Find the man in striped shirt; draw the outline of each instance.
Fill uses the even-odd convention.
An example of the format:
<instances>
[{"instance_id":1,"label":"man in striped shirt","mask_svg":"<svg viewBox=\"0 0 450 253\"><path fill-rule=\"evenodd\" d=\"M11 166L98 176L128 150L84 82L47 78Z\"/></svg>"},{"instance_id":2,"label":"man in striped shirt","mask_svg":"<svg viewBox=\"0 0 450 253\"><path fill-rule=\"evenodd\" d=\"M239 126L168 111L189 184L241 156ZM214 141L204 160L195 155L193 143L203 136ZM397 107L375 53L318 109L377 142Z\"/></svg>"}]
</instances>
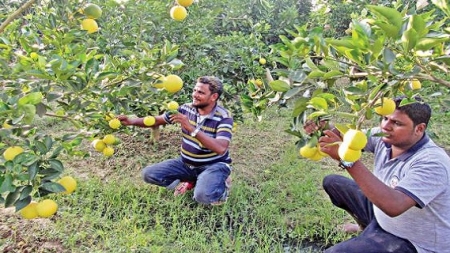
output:
<instances>
[{"instance_id":1,"label":"man in striped shirt","mask_svg":"<svg viewBox=\"0 0 450 253\"><path fill-rule=\"evenodd\" d=\"M179 124L181 128L182 138L180 157L167 160L145 167L142 172L143 178L145 182L169 188L175 190L175 195L183 194L187 191L194 188L194 198L197 202L205 204L223 204L227 199L231 182L231 160L229 152L229 146L232 136L233 119L229 111L225 109L217 103L223 91L223 84L218 78L210 76L199 77L192 93L192 103L184 104L178 108L178 113L165 112L164 114L155 117L155 126L170 124ZM118 116L123 125L129 125L145 127L142 117L131 119L125 116Z\"/></svg>"}]
</instances>

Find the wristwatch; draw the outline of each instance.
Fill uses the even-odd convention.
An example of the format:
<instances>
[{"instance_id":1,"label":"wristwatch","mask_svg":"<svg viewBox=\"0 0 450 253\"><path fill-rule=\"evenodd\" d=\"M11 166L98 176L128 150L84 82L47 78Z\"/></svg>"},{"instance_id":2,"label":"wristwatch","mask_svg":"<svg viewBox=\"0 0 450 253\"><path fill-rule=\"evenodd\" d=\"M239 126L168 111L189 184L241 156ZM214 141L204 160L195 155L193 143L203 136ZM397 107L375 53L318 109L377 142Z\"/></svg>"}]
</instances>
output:
<instances>
[{"instance_id":1,"label":"wristwatch","mask_svg":"<svg viewBox=\"0 0 450 253\"><path fill-rule=\"evenodd\" d=\"M196 137L196 136L200 129L198 128L197 128L192 132L190 134L191 137Z\"/></svg>"},{"instance_id":2,"label":"wristwatch","mask_svg":"<svg viewBox=\"0 0 450 253\"><path fill-rule=\"evenodd\" d=\"M349 162L341 160L340 159L339 166L340 168L344 169L348 169L352 167L355 163L356 162Z\"/></svg>"}]
</instances>

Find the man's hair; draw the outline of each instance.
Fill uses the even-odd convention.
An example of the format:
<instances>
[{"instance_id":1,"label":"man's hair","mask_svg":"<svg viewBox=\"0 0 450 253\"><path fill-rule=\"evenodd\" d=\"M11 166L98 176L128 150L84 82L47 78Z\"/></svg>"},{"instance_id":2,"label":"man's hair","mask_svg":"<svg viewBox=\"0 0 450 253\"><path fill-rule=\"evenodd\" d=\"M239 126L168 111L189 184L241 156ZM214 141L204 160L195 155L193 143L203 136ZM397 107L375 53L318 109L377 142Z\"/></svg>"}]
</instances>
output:
<instances>
[{"instance_id":1,"label":"man's hair","mask_svg":"<svg viewBox=\"0 0 450 253\"><path fill-rule=\"evenodd\" d=\"M394 100L396 104L396 110L398 110L404 112L413 122L414 126L415 126L421 123L425 123L427 126L431 116L431 108L428 104L423 101L421 97L417 95L412 98L413 101L409 102L404 105L400 106L402 100L406 98L406 96L400 96L395 98Z\"/></svg>"},{"instance_id":2,"label":"man's hair","mask_svg":"<svg viewBox=\"0 0 450 253\"><path fill-rule=\"evenodd\" d=\"M222 81L218 78L214 76L202 76L201 78L200 76L197 80L198 83L207 84L209 85L209 89L211 92L211 94L218 93L219 97L218 95L219 98L223 92L223 86Z\"/></svg>"}]
</instances>

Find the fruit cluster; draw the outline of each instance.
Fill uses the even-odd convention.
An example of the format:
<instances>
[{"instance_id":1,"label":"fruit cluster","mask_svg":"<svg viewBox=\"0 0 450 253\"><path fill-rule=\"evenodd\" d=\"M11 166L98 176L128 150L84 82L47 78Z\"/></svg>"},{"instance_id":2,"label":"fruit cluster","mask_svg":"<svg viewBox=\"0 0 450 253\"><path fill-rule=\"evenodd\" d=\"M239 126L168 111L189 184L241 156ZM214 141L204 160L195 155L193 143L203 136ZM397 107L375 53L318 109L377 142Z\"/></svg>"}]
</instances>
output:
<instances>
[{"instance_id":1,"label":"fruit cluster","mask_svg":"<svg viewBox=\"0 0 450 253\"><path fill-rule=\"evenodd\" d=\"M343 139L343 142L339 145L338 154L341 160L348 162L354 162L361 158L362 150L367 144L367 136L362 131L354 129L350 129L345 132Z\"/></svg>"},{"instance_id":2,"label":"fruit cluster","mask_svg":"<svg viewBox=\"0 0 450 253\"><path fill-rule=\"evenodd\" d=\"M32 201L26 206L19 211L21 216L26 219L32 219L40 217L43 218L48 218L52 216L57 212L58 208L58 204L53 200L49 199L45 199L39 202ZM57 181L61 186L65 188L64 194L71 194L76 190L77 186L77 181L73 177L69 176L65 176Z\"/></svg>"},{"instance_id":3,"label":"fruit cluster","mask_svg":"<svg viewBox=\"0 0 450 253\"><path fill-rule=\"evenodd\" d=\"M97 32L99 28L96 19L100 18L102 14L102 10L98 5L91 3L87 3L81 11L85 16L86 18L82 20L81 25L82 30L86 30L89 34Z\"/></svg>"},{"instance_id":4,"label":"fruit cluster","mask_svg":"<svg viewBox=\"0 0 450 253\"><path fill-rule=\"evenodd\" d=\"M119 144L121 140L112 134L107 134L102 138L98 138L93 140L91 144L96 151L101 152L104 156L109 157L113 155L115 151L113 147L113 146Z\"/></svg>"},{"instance_id":5,"label":"fruit cluster","mask_svg":"<svg viewBox=\"0 0 450 253\"><path fill-rule=\"evenodd\" d=\"M307 144L300 148L299 153L301 156L309 159L314 161L318 161L327 156L327 154L321 151L318 143L314 145L314 143L310 142L307 143Z\"/></svg>"},{"instance_id":6,"label":"fruit cluster","mask_svg":"<svg viewBox=\"0 0 450 253\"><path fill-rule=\"evenodd\" d=\"M176 0L177 4L170 9L170 17L175 20L177 21L181 21L185 19L187 17L188 13L186 8L192 5L194 1L195 0Z\"/></svg>"}]
</instances>

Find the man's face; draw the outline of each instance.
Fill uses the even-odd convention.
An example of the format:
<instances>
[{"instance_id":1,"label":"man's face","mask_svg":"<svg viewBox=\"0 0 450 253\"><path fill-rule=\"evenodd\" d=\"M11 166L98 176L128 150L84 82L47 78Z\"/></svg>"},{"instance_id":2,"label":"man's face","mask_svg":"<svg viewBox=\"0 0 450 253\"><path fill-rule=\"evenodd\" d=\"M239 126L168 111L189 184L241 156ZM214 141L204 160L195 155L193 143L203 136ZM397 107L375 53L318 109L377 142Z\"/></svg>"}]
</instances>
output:
<instances>
[{"instance_id":1,"label":"man's face","mask_svg":"<svg viewBox=\"0 0 450 253\"><path fill-rule=\"evenodd\" d=\"M211 92L209 89L209 85L207 84L197 83L194 88L193 91L192 95L193 101L192 103L194 107L199 108L203 108L216 102L218 94L217 93L211 94Z\"/></svg>"},{"instance_id":2,"label":"man's face","mask_svg":"<svg viewBox=\"0 0 450 253\"><path fill-rule=\"evenodd\" d=\"M387 136L382 136L382 140L387 143L397 147L404 147L408 148L414 144L422 137L423 133L423 124L421 124L414 126L413 122L403 111L396 110L391 114L383 117L380 125L383 133Z\"/></svg>"}]
</instances>

